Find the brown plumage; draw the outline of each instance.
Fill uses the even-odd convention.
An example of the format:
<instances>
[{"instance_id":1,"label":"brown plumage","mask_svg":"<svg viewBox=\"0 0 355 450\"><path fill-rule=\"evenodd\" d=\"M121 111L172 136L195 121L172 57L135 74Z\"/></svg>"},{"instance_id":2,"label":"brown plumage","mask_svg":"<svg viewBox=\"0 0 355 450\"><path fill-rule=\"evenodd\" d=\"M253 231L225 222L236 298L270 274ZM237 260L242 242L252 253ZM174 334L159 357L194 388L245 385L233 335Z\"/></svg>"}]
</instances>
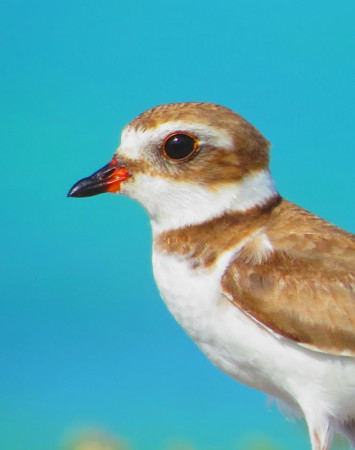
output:
<instances>
[{"instance_id":1,"label":"brown plumage","mask_svg":"<svg viewBox=\"0 0 355 450\"><path fill-rule=\"evenodd\" d=\"M217 367L243 383L278 397L303 414L307 422L313 450L329 450L332 430L343 433L355 447L355 411L354 407L355 375L355 237L281 198L277 192L269 171L269 143L250 123L229 109L208 103L180 103L160 106L145 112L132 121L124 130L121 144L113 160L106 166L73 186L68 195L82 197L115 190L141 202L150 215L154 241L153 257L154 273L162 297L177 320ZM170 155L165 143L178 134L186 137L176 139L177 149ZM185 148L186 138L193 140L193 146Z\"/></svg>"},{"instance_id":2,"label":"brown plumage","mask_svg":"<svg viewBox=\"0 0 355 450\"><path fill-rule=\"evenodd\" d=\"M243 213L226 214L201 225L196 225L163 233L155 241L155 245L158 250L182 255L189 259L193 268L206 267L213 265L221 253L236 246L240 243L246 242L236 256L222 278L222 288L230 300L239 308L274 332L316 350L334 354L355 355L355 237L295 205L276 196L262 207L258 207ZM272 251L264 251L260 236L265 236L271 244Z\"/></svg>"},{"instance_id":3,"label":"brown plumage","mask_svg":"<svg viewBox=\"0 0 355 450\"><path fill-rule=\"evenodd\" d=\"M178 163L173 163L161 157L162 153L161 147L147 140L145 146L144 157L136 161L128 160L118 155L118 160L134 174L143 173L148 173L152 176L170 179L173 177L176 182L180 181L203 185L210 190L217 189L223 185L237 182L249 174L253 174L259 170L267 168L269 163L269 143L256 128L242 117L231 110L222 106L206 103L192 103L171 104L158 106L145 112L130 122L126 128L126 132L132 131L143 132L155 130L164 122L172 121L178 123L180 127L177 131L182 132L187 131L189 121L195 125L208 125L216 131L227 133L233 143L233 152L228 149L209 145L199 145L196 154L189 160L188 164Z\"/></svg>"}]
</instances>

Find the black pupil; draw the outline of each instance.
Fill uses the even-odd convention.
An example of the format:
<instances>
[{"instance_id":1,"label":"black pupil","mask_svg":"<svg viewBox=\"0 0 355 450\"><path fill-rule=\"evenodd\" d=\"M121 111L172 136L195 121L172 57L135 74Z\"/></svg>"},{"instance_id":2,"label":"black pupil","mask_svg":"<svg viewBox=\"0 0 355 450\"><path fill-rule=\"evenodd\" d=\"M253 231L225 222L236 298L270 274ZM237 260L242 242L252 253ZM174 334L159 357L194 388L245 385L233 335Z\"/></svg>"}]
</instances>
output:
<instances>
[{"instance_id":1,"label":"black pupil","mask_svg":"<svg viewBox=\"0 0 355 450\"><path fill-rule=\"evenodd\" d=\"M189 156L194 151L195 147L195 142L194 138L188 135L184 134L175 134L168 139L165 143L165 152L168 157L174 160L180 160L185 158Z\"/></svg>"}]
</instances>

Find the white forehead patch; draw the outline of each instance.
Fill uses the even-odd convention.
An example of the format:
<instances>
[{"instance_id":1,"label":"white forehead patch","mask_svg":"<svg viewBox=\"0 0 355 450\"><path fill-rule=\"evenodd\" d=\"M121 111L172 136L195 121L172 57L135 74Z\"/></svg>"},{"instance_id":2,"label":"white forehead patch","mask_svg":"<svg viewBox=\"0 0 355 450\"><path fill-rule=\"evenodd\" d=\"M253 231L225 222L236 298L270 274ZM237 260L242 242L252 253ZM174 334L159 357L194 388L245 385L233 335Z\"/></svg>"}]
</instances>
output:
<instances>
[{"instance_id":1,"label":"white forehead patch","mask_svg":"<svg viewBox=\"0 0 355 450\"><path fill-rule=\"evenodd\" d=\"M155 128L150 128L145 130L130 128L130 126L125 127L122 133L121 140L121 144L119 148L118 153L131 159L141 159L144 149L153 144L160 145L168 135L177 132L187 132L197 137L201 145L207 144L215 147L227 149L233 149L233 141L232 137L228 131L223 129L201 124L188 123L184 121L176 121L172 122L165 122Z\"/></svg>"}]
</instances>

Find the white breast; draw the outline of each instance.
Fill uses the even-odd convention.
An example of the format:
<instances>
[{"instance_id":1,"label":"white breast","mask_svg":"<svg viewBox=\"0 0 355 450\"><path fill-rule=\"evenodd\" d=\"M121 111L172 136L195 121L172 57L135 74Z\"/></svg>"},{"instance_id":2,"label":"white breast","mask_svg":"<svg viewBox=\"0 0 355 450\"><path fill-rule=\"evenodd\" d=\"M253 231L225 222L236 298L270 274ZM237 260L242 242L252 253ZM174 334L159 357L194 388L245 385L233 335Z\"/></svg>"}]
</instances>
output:
<instances>
[{"instance_id":1,"label":"white breast","mask_svg":"<svg viewBox=\"0 0 355 450\"><path fill-rule=\"evenodd\" d=\"M270 375L273 371L269 359L264 356L270 345L275 338L234 306L221 292L220 280L231 259L240 248L236 248L223 254L213 269L192 269L186 260L175 255L169 255L153 252L153 266L156 282L166 305L177 321L213 363L233 377L255 388L261 389L275 395L279 395L279 389L275 392L274 383L270 383Z\"/></svg>"},{"instance_id":2,"label":"white breast","mask_svg":"<svg viewBox=\"0 0 355 450\"><path fill-rule=\"evenodd\" d=\"M299 404L304 408L310 403L329 403L329 409L344 410L345 415L354 408L348 397L347 390L353 388L355 376L355 365L345 358L341 361L335 357L311 351L272 333L237 308L223 295L220 285L221 277L238 248L223 254L213 269L192 269L186 260L175 255L162 254L155 251L153 255L153 265L155 278L159 289L168 308L178 322L206 355L215 365L234 378L250 386L282 399L293 407ZM342 378L342 384L333 383Z\"/></svg>"}]
</instances>

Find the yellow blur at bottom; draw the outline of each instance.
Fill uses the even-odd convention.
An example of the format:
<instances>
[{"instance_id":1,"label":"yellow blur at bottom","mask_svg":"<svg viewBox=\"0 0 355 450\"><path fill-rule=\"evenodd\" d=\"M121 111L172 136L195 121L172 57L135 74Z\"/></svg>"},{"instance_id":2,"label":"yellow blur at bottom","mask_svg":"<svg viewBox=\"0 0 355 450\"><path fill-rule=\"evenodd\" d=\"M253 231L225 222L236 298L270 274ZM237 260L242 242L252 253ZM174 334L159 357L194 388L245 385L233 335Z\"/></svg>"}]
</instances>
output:
<instances>
[{"instance_id":1,"label":"yellow blur at bottom","mask_svg":"<svg viewBox=\"0 0 355 450\"><path fill-rule=\"evenodd\" d=\"M96 431L88 431L79 433L75 436L69 439L67 443L64 447L64 450L131 450L130 445L112 436L107 433Z\"/></svg>"}]
</instances>

